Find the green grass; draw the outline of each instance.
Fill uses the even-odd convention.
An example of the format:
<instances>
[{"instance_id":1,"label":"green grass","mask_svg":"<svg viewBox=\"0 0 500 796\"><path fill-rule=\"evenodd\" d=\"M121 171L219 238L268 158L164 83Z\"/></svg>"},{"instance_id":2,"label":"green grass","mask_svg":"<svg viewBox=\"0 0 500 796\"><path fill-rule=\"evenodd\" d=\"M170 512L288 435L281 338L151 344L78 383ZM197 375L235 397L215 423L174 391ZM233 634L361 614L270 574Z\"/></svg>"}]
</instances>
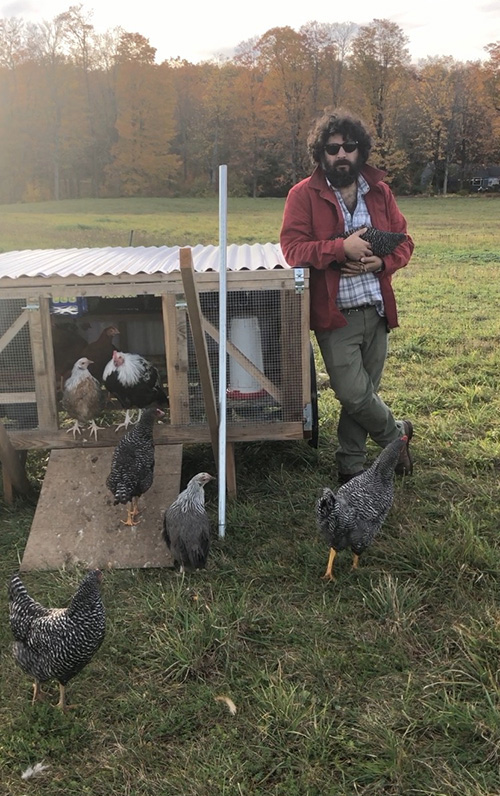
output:
<instances>
[{"instance_id":1,"label":"green grass","mask_svg":"<svg viewBox=\"0 0 500 796\"><path fill-rule=\"evenodd\" d=\"M102 589L108 615L107 637L95 659L68 687L69 700L78 706L63 716L49 704L30 706L31 684L11 659L5 590L0 596L2 674L0 693L0 796L48 795L293 796L498 796L500 757L500 543L500 428L498 320L500 263L497 202L485 198L401 199L417 248L410 266L395 277L401 326L392 332L382 395L398 415L414 420L415 475L397 483L394 506L377 541L364 555L357 573L350 572L350 554L340 554L336 582L326 585L321 579L328 552L315 527L314 504L321 487L333 480L337 405L328 388L320 389L320 450L298 442L238 444L236 451L238 500L228 503L226 539L215 537L207 571L182 577L169 570L106 571ZM19 499L13 508L1 504L0 571L4 584L22 554L35 508ZM282 201L232 200L235 217L230 221L241 241L245 228L255 241L277 240ZM72 570L26 574L25 582L35 597L55 605L66 604L83 573ZM128 221L118 203L103 204L96 217L113 218L124 233L151 217L158 228L170 221L164 200ZM184 454L183 477L214 466L208 446L187 446ZM208 216L197 203L196 222L209 243L217 240L217 206L210 203ZM194 229L194 220L180 213L192 200L172 202L172 227ZM74 222L94 230L93 203L80 203L81 213L66 206ZM20 775L28 765L43 761L49 767L38 779L24 782ZM44 456L32 454L29 473L39 481L43 477ZM23 211L24 239L32 241L30 205L7 212ZM207 487L208 507L216 526L216 489ZM238 708L234 717L218 696L229 696ZM69 245L56 236L46 245ZM57 702L57 688L50 687L50 702Z\"/></svg>"},{"instance_id":2,"label":"green grass","mask_svg":"<svg viewBox=\"0 0 500 796\"><path fill-rule=\"evenodd\" d=\"M0 251L45 248L76 248L115 246L129 246L131 238L133 246L185 246L219 244L219 199L187 199L145 199L77 200L0 206ZM283 201L278 199L228 199L227 237L229 243L274 242L278 240Z\"/></svg>"}]
</instances>

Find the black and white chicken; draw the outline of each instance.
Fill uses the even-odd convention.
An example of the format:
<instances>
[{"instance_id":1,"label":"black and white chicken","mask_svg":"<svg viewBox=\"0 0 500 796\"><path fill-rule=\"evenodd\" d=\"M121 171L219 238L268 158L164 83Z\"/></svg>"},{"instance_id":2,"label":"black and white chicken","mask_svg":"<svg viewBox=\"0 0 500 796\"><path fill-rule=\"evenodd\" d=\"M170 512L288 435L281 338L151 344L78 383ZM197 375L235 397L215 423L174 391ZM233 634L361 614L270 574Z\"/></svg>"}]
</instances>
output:
<instances>
[{"instance_id":1,"label":"black and white chicken","mask_svg":"<svg viewBox=\"0 0 500 796\"><path fill-rule=\"evenodd\" d=\"M155 462L153 428L155 420L165 415L161 409L154 407L146 407L138 423L133 428L126 432L116 447L113 454L110 472L105 483L114 496L114 505L120 504L127 504L127 520L121 520L125 524L131 526L137 525L135 518L139 512L138 505L138 499L152 486Z\"/></svg>"},{"instance_id":2,"label":"black and white chicken","mask_svg":"<svg viewBox=\"0 0 500 796\"><path fill-rule=\"evenodd\" d=\"M126 411L125 422L117 426L116 431L123 427L128 428L131 422L130 413L130 408L137 408L141 410L154 403L164 405L169 401L162 385L158 371L151 362L138 354L114 351L111 359L106 366L103 373L103 383L106 388L119 402Z\"/></svg>"},{"instance_id":3,"label":"black and white chicken","mask_svg":"<svg viewBox=\"0 0 500 796\"><path fill-rule=\"evenodd\" d=\"M16 661L25 673L34 678L33 702L42 699L41 684L55 678L59 684L60 698L57 706L63 710L67 707L65 695L66 684L88 664L101 645L105 635L105 611L99 588L102 577L100 570L93 570L86 575L67 608L47 608L31 598L18 574L12 576L8 589L10 626L14 637L13 654Z\"/></svg>"},{"instance_id":4,"label":"black and white chicken","mask_svg":"<svg viewBox=\"0 0 500 796\"><path fill-rule=\"evenodd\" d=\"M318 526L330 546L329 560L323 579L333 580L333 567L335 557L338 551L350 547L353 553L353 569L357 569L360 555L370 546L381 527L392 505L394 497L394 472L402 449L408 438L404 436L389 444L366 471L350 480L339 488L336 494L328 487L323 488L322 494L317 503L316 510Z\"/></svg>"},{"instance_id":5,"label":"black and white chicken","mask_svg":"<svg viewBox=\"0 0 500 796\"><path fill-rule=\"evenodd\" d=\"M80 357L73 366L71 376L65 381L62 399L62 406L71 418L75 421L72 427L66 433L73 432L73 438L78 434L82 433L82 424L89 423L90 437L93 433L97 441L97 433L100 427L96 425L94 418L99 413L102 402L102 392L100 383L89 371L90 360L85 357Z\"/></svg>"},{"instance_id":6,"label":"black and white chicken","mask_svg":"<svg viewBox=\"0 0 500 796\"><path fill-rule=\"evenodd\" d=\"M395 248L407 238L406 234L396 232L381 230L374 227L367 227L365 232L359 236L370 244L373 254L382 258L393 252ZM333 236L332 240L339 237L346 238L364 227L358 227L347 232L341 235Z\"/></svg>"},{"instance_id":7,"label":"black and white chicken","mask_svg":"<svg viewBox=\"0 0 500 796\"><path fill-rule=\"evenodd\" d=\"M204 486L215 477L205 472L201 472L192 478L188 483L186 488L165 511L163 521L163 537L175 563L180 565L180 571L184 572L186 568L196 569L205 567L209 553L210 543L210 522L205 507L205 499Z\"/></svg>"}]
</instances>

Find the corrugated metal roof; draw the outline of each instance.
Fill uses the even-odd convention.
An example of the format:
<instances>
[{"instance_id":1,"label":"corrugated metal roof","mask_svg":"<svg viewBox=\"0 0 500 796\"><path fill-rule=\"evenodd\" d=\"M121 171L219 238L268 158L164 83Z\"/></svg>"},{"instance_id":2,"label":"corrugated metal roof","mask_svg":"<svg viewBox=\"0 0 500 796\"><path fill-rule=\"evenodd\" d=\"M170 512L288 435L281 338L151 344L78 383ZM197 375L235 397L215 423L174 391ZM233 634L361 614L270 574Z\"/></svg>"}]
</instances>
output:
<instances>
[{"instance_id":1,"label":"corrugated metal roof","mask_svg":"<svg viewBox=\"0 0 500 796\"><path fill-rule=\"evenodd\" d=\"M89 275L102 275L170 273L179 270L179 246L171 247L120 247L13 251L0 254L0 278L7 277L14 279L24 277L83 277ZM285 268L290 268L285 261L279 244L268 243L262 244L232 244L227 247L227 268L231 271ZM219 271L219 246L195 245L192 249L194 267L197 272Z\"/></svg>"}]
</instances>

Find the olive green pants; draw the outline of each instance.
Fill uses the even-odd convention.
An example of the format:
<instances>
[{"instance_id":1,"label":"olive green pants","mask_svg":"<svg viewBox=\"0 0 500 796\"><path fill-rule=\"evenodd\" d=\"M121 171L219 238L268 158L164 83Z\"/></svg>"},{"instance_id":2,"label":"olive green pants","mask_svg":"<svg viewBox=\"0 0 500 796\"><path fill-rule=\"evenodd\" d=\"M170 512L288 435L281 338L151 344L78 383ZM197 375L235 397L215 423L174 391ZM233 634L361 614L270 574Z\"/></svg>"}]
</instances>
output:
<instances>
[{"instance_id":1,"label":"olive green pants","mask_svg":"<svg viewBox=\"0 0 500 796\"><path fill-rule=\"evenodd\" d=\"M401 422L395 420L390 410L378 394L381 379L387 354L387 341L388 335L385 319L378 314L373 306L363 309L342 311L348 325L331 331L317 332L316 336L329 377L332 388L341 405L341 409L337 432L338 444L336 459L339 473L353 473L362 471L366 456L366 442L368 434L382 448L400 436L403 429Z\"/></svg>"}]
</instances>

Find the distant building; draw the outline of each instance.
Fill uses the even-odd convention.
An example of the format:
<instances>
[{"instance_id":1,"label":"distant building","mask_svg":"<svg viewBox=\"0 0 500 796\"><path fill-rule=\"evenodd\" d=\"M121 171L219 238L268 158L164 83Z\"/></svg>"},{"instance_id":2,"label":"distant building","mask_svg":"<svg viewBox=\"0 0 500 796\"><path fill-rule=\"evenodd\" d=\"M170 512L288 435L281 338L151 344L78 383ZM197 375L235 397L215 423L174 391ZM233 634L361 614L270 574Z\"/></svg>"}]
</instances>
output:
<instances>
[{"instance_id":1,"label":"distant building","mask_svg":"<svg viewBox=\"0 0 500 796\"><path fill-rule=\"evenodd\" d=\"M485 166L476 169L470 181L470 190L476 192L500 192L500 166Z\"/></svg>"}]
</instances>

